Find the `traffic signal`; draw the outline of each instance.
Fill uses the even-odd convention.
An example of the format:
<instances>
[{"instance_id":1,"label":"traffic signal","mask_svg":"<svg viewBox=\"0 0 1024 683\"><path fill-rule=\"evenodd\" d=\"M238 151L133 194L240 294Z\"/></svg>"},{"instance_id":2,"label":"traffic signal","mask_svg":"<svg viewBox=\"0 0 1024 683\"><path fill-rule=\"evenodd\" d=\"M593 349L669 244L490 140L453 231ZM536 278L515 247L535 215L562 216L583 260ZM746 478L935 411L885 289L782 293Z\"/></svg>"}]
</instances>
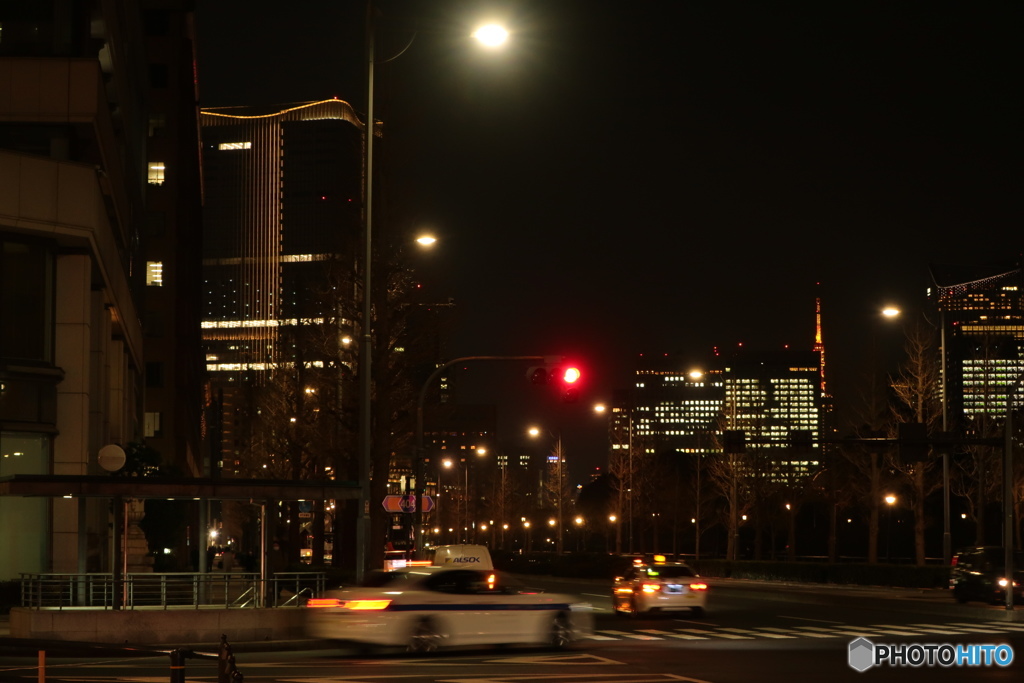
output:
<instances>
[{"instance_id":1,"label":"traffic signal","mask_svg":"<svg viewBox=\"0 0 1024 683\"><path fill-rule=\"evenodd\" d=\"M575 365L563 362L551 362L541 366L533 366L527 369L527 377L532 384L553 386L564 402L573 402L579 399L579 389L582 378L582 371Z\"/></svg>"}]
</instances>

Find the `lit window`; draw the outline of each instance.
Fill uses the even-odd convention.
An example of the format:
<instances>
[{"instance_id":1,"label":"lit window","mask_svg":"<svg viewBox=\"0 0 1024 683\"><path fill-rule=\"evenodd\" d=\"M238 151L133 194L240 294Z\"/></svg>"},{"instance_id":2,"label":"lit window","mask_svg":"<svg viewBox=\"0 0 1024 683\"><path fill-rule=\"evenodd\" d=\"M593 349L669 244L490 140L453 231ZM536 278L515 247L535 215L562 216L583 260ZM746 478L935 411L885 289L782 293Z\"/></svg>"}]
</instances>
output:
<instances>
[{"instance_id":1,"label":"lit window","mask_svg":"<svg viewBox=\"0 0 1024 683\"><path fill-rule=\"evenodd\" d=\"M147 262L146 277L146 286L162 286L162 262Z\"/></svg>"},{"instance_id":2,"label":"lit window","mask_svg":"<svg viewBox=\"0 0 1024 683\"><path fill-rule=\"evenodd\" d=\"M228 143L222 143L218 144L218 150L226 150L247 149L251 149L251 142L232 142Z\"/></svg>"},{"instance_id":3,"label":"lit window","mask_svg":"<svg viewBox=\"0 0 1024 683\"><path fill-rule=\"evenodd\" d=\"M165 178L165 164L162 162L150 162L148 165L148 183L152 185L163 185Z\"/></svg>"},{"instance_id":4,"label":"lit window","mask_svg":"<svg viewBox=\"0 0 1024 683\"><path fill-rule=\"evenodd\" d=\"M146 412L144 418L144 437L158 437L162 435L161 424L161 413L157 412Z\"/></svg>"}]
</instances>

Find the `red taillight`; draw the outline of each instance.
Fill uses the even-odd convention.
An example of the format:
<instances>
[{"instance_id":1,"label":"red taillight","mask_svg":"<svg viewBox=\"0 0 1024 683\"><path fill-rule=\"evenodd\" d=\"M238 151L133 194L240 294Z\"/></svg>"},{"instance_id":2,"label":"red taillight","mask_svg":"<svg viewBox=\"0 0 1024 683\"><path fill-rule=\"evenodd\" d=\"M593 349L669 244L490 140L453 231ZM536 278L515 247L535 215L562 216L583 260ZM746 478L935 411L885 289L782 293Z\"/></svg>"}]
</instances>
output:
<instances>
[{"instance_id":1,"label":"red taillight","mask_svg":"<svg viewBox=\"0 0 1024 683\"><path fill-rule=\"evenodd\" d=\"M310 598L307 603L307 607L316 608L331 608L340 606L340 600L333 598Z\"/></svg>"},{"instance_id":2,"label":"red taillight","mask_svg":"<svg viewBox=\"0 0 1024 683\"><path fill-rule=\"evenodd\" d=\"M952 559L951 565L954 566L956 566L958 562L958 557L954 556Z\"/></svg>"},{"instance_id":3,"label":"red taillight","mask_svg":"<svg viewBox=\"0 0 1024 683\"><path fill-rule=\"evenodd\" d=\"M690 583L689 587L691 591L705 591L708 587L706 583Z\"/></svg>"},{"instance_id":4,"label":"red taillight","mask_svg":"<svg viewBox=\"0 0 1024 683\"><path fill-rule=\"evenodd\" d=\"M661 588L660 584L650 583L643 583L642 586L642 591L645 593L651 593L659 591Z\"/></svg>"}]
</instances>

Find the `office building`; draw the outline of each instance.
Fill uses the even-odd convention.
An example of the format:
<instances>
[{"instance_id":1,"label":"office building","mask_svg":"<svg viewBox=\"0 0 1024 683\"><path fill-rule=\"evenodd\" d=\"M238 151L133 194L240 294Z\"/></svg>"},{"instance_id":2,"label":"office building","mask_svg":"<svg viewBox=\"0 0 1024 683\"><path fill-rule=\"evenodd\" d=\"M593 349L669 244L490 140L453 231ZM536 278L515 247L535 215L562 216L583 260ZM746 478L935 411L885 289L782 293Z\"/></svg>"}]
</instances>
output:
<instances>
[{"instance_id":1,"label":"office building","mask_svg":"<svg viewBox=\"0 0 1024 683\"><path fill-rule=\"evenodd\" d=\"M71 0L59 3L5 3L0 6L0 478L10 475L102 475L97 456L102 446L141 442L147 431L145 413L159 413L167 430L158 446L166 462L187 473L199 462L198 421L192 422L200 390L197 373L187 368L189 330L188 261L177 248L179 234L194 240L199 202L190 3ZM111 571L110 501L102 498L61 498L0 496L0 579L16 578L19 573ZM145 287L149 285L163 284L159 294ZM153 339L154 355L145 347Z\"/></svg>"},{"instance_id":2,"label":"office building","mask_svg":"<svg viewBox=\"0 0 1024 683\"><path fill-rule=\"evenodd\" d=\"M204 109L201 115L205 188L203 271L205 294L202 328L214 407L213 425L219 440L219 470L229 477L261 463L244 463L245 455L261 448L252 430L255 414L248 388L266 382L270 371L293 369L309 395L310 414L326 414L328 406L340 406L351 378L354 306L361 299L354 270L361 226L362 126L350 105L338 99L267 108L239 107ZM320 441L335 439L336 425L320 424Z\"/></svg>"},{"instance_id":3,"label":"office building","mask_svg":"<svg viewBox=\"0 0 1024 683\"><path fill-rule=\"evenodd\" d=\"M1024 274L1019 263L1012 265L973 266L959 265L932 265L931 272L934 286L929 292L931 300L938 307L945 358L946 391L950 429L961 429L976 423L983 416L1004 417L1006 410L1006 399L1009 388L1024 372ZM1018 388L1014 404L1024 404L1024 389Z\"/></svg>"}]
</instances>

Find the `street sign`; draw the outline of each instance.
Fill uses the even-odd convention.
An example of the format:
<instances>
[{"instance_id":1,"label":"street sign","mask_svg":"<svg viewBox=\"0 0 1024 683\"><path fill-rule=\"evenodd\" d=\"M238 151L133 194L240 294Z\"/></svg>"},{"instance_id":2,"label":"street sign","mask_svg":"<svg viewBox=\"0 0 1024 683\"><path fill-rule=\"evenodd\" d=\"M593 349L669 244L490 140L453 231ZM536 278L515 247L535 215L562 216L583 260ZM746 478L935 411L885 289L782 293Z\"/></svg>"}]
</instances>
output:
<instances>
[{"instance_id":1,"label":"street sign","mask_svg":"<svg viewBox=\"0 0 1024 683\"><path fill-rule=\"evenodd\" d=\"M416 503L415 496L410 493L405 495L388 495L382 502L383 507L387 512L398 513L411 513L416 511ZM428 512L432 510L434 506L434 502L430 496L421 496L421 507L423 512Z\"/></svg>"}]
</instances>

